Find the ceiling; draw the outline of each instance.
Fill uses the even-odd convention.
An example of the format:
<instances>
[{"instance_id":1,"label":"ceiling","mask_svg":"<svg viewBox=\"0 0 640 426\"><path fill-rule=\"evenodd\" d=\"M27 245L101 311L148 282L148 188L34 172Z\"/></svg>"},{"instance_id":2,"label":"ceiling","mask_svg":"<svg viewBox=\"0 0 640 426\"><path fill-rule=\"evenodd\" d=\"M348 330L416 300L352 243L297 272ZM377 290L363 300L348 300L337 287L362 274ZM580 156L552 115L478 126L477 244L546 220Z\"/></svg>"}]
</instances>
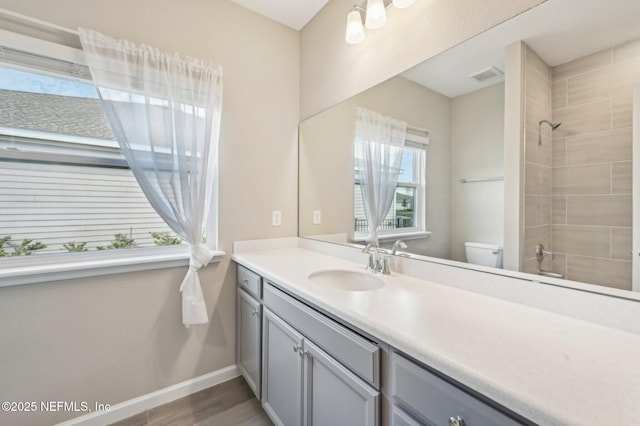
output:
<instances>
[{"instance_id":1,"label":"ceiling","mask_svg":"<svg viewBox=\"0 0 640 426\"><path fill-rule=\"evenodd\" d=\"M455 97L500 82L500 77L480 84L468 78L469 75L493 66L504 71L505 48L510 44L522 39L539 54L549 65L554 66L631 40L640 39L640 25L637 20L640 15L640 0L547 0L546 2L443 53L403 73L404 76L448 97Z\"/></svg>"},{"instance_id":2,"label":"ceiling","mask_svg":"<svg viewBox=\"0 0 640 426\"><path fill-rule=\"evenodd\" d=\"M320 11L329 0L231 0L235 3L251 10L259 14L299 31Z\"/></svg>"}]
</instances>

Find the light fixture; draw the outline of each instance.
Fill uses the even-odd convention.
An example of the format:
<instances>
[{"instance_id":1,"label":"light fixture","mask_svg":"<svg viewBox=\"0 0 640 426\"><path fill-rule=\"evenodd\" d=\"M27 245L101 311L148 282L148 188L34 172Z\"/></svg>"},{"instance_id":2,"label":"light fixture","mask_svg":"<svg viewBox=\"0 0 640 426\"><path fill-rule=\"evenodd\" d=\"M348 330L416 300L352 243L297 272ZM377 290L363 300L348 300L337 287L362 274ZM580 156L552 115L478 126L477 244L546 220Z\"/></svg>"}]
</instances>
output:
<instances>
[{"instance_id":1,"label":"light fixture","mask_svg":"<svg viewBox=\"0 0 640 426\"><path fill-rule=\"evenodd\" d=\"M366 11L366 19L365 24L367 28L372 29L376 29L380 28L385 25L387 20L385 7L384 0L367 0Z\"/></svg>"},{"instance_id":2,"label":"light fixture","mask_svg":"<svg viewBox=\"0 0 640 426\"><path fill-rule=\"evenodd\" d=\"M345 39L348 44L357 44L363 41L365 36L362 22L362 18L360 12L357 7L354 7L349 13L347 17L346 35Z\"/></svg>"},{"instance_id":3,"label":"light fixture","mask_svg":"<svg viewBox=\"0 0 640 426\"><path fill-rule=\"evenodd\" d=\"M363 25L363 15L365 16L364 25L370 29L378 29L385 25L387 19L386 12L386 8L392 5L397 8L405 8L411 6L415 0L367 0L364 8L355 4L347 16L347 20L345 40L349 44L357 44L363 41L365 37Z\"/></svg>"}]
</instances>

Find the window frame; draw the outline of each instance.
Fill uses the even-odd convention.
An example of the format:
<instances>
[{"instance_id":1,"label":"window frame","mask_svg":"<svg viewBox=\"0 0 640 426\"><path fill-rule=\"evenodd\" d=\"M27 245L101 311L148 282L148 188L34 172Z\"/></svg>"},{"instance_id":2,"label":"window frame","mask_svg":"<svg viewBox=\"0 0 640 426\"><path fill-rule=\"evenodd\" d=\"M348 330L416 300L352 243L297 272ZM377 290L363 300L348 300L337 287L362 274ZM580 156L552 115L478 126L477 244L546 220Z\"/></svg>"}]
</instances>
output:
<instances>
[{"instance_id":1,"label":"window frame","mask_svg":"<svg viewBox=\"0 0 640 426\"><path fill-rule=\"evenodd\" d=\"M175 246L137 247L132 249L95 251L79 253L58 253L36 254L30 256L8 257L0 259L0 287L89 277L138 271L188 266L190 257L189 244ZM30 54L68 62L79 81L88 82L81 71L87 66L82 51L72 47L0 29L0 38L7 49L0 48L0 53L20 51ZM89 155L83 154L76 157L62 154L55 154L62 160L72 164L91 159L94 165L103 165L109 167L127 167L122 154L97 150ZM218 249L218 228L217 224L218 212L218 189L216 184L207 226L207 241L214 254L212 262L220 262L225 253ZM10 161L43 161L43 154L37 152L0 150L0 158ZM28 138L36 136L37 131L2 128L7 132L18 138ZM56 73L38 68L10 62L9 67L56 76Z\"/></svg>"},{"instance_id":2,"label":"window frame","mask_svg":"<svg viewBox=\"0 0 640 426\"><path fill-rule=\"evenodd\" d=\"M420 129L420 133L424 132L425 136L413 133L409 127L405 139L405 149L409 149L424 150L424 166L416 162L418 161L414 156L414 174L421 168L425 171L421 182L408 183L406 182L397 182L396 187L415 188L416 199L414 209L414 226L409 228L399 228L388 230L379 230L377 233L379 241L388 241L401 238L407 240L423 238L427 237L432 233L426 229L426 204L427 200L426 185L426 174L428 147L429 144L428 131ZM368 232L357 231L352 229L353 235L352 242L365 242ZM355 166L354 168L354 186L359 184L359 180L355 176ZM355 198L352 210L355 215Z\"/></svg>"}]
</instances>

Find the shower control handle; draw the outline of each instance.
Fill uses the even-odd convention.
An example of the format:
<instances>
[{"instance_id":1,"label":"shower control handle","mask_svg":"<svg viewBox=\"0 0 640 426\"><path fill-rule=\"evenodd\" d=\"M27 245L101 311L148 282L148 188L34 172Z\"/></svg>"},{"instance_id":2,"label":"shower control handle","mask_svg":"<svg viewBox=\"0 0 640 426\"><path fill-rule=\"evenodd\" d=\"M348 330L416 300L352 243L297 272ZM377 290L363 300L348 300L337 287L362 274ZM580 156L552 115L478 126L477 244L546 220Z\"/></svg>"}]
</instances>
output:
<instances>
[{"instance_id":1,"label":"shower control handle","mask_svg":"<svg viewBox=\"0 0 640 426\"><path fill-rule=\"evenodd\" d=\"M545 250L543 244L537 244L535 250L536 258L538 263L540 263L543 261L544 257L550 255L553 261L555 258L553 253L549 251Z\"/></svg>"}]
</instances>

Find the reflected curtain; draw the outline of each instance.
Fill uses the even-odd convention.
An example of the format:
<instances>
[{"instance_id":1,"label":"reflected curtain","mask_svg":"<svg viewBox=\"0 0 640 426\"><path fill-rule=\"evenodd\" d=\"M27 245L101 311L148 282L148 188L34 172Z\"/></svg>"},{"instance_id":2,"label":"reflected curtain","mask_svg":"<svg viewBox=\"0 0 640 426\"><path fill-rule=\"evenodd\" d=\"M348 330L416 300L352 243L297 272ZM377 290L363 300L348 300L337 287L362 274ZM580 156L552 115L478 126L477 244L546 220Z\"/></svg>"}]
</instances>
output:
<instances>
[{"instance_id":1,"label":"reflected curtain","mask_svg":"<svg viewBox=\"0 0 640 426\"><path fill-rule=\"evenodd\" d=\"M183 322L185 326L208 323L208 315L197 270L209 263L213 256L213 248L203 242L212 200L216 199L218 150L222 101L222 68L197 59L166 53L146 45L138 45L125 40L115 40L92 30L79 29L82 46L108 122L137 181L152 206L176 234L190 245L190 262L188 271L181 285Z\"/></svg>"},{"instance_id":2,"label":"reflected curtain","mask_svg":"<svg viewBox=\"0 0 640 426\"><path fill-rule=\"evenodd\" d=\"M391 208L394 198L400 172L407 125L406 123L364 108L357 108L355 122L355 153L357 170L368 227L368 234L366 238L368 242L378 243L377 230Z\"/></svg>"}]
</instances>

